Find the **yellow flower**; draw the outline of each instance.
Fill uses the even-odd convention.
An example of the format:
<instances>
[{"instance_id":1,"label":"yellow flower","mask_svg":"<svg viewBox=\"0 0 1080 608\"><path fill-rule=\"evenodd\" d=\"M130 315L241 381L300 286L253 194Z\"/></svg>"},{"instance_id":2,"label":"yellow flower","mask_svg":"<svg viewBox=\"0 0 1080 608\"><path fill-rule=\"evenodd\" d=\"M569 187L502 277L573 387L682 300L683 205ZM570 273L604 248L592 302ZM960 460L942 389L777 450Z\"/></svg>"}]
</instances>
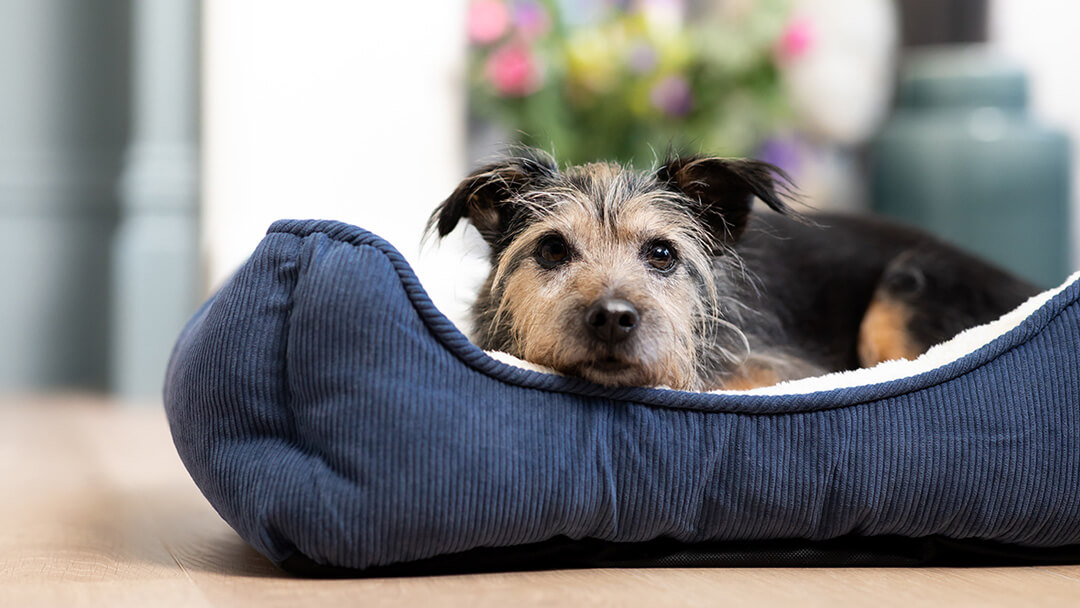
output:
<instances>
[{"instance_id":1,"label":"yellow flower","mask_svg":"<svg viewBox=\"0 0 1080 608\"><path fill-rule=\"evenodd\" d=\"M566 55L568 75L573 85L589 94L601 94L612 90L619 83L624 63L623 58L627 44L625 30L616 23L605 27L579 29L573 32L566 41Z\"/></svg>"}]
</instances>

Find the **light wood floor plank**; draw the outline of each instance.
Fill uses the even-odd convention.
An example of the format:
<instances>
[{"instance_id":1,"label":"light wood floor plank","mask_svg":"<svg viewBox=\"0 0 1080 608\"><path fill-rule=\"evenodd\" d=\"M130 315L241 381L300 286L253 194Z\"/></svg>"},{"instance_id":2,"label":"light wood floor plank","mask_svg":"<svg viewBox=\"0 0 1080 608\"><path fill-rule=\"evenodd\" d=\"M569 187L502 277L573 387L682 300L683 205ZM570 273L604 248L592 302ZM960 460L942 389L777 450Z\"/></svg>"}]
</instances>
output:
<instances>
[{"instance_id":1,"label":"light wood floor plank","mask_svg":"<svg viewBox=\"0 0 1080 608\"><path fill-rule=\"evenodd\" d=\"M207 504L176 457L161 408L123 407L98 398L74 397L0 399L0 606L112 606L248 606L262 608L303 606L439 606L474 608L513 606L718 606L890 606L1080 606L1080 566L1024 568L736 569L658 569L558 571L361 580L303 580L286 575L245 544Z\"/></svg>"}]
</instances>

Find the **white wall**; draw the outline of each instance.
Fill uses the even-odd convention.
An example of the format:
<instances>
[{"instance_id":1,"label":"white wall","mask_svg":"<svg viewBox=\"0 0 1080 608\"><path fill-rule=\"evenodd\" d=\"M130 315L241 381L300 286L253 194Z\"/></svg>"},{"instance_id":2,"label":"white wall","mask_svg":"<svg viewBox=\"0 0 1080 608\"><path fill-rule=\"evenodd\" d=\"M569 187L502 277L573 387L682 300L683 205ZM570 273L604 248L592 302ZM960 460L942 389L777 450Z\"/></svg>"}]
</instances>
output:
<instances>
[{"instance_id":1,"label":"white wall","mask_svg":"<svg viewBox=\"0 0 1080 608\"><path fill-rule=\"evenodd\" d=\"M1077 29L1080 24L1080 3L1075 0L993 0L991 16L991 39L1009 56L1016 59L1028 70L1031 80L1033 112L1041 120L1068 131L1072 139L1072 264L1074 269L1080 268L1080 183L1077 177L1080 173L1080 77L1077 72L1080 61L1080 36Z\"/></svg>"},{"instance_id":2,"label":"white wall","mask_svg":"<svg viewBox=\"0 0 1080 608\"><path fill-rule=\"evenodd\" d=\"M452 246L420 257L419 239L428 214L453 188L467 166L464 156L464 0L428 0L416 2L376 2L349 0L218 0L204 3L205 34L204 53L205 79L204 102L205 187L202 229L212 290L250 254L272 221L282 218L321 218L342 220L375 231L395 245L417 268L438 304L455 316L463 307L455 279L467 256Z\"/></svg>"}]
</instances>

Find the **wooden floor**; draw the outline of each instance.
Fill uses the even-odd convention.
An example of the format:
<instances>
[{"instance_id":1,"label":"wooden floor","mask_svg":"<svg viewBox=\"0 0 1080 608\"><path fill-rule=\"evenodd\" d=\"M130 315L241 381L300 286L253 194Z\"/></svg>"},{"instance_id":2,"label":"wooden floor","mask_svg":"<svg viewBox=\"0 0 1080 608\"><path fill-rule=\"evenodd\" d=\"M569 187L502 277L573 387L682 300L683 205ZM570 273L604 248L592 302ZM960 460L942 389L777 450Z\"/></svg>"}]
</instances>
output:
<instances>
[{"instance_id":1,"label":"wooden floor","mask_svg":"<svg viewBox=\"0 0 1080 608\"><path fill-rule=\"evenodd\" d=\"M281 572L246 545L213 511L191 482L175 454L160 407L123 406L85 397L0 399L0 606L250 606L262 608L305 605L392 606L679 606L754 605L769 606L1080 606L1080 567L961 569L656 569L564 571L366 580L302 580Z\"/></svg>"}]
</instances>

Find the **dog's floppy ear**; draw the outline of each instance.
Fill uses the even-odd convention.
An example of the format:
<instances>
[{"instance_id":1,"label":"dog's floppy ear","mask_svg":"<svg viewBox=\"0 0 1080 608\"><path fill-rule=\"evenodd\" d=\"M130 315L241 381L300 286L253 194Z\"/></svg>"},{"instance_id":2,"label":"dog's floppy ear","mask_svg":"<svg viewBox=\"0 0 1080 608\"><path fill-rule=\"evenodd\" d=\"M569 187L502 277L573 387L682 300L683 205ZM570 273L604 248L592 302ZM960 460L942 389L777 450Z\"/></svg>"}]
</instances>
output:
<instances>
[{"instance_id":1,"label":"dog's floppy ear","mask_svg":"<svg viewBox=\"0 0 1080 608\"><path fill-rule=\"evenodd\" d=\"M461 182L455 190L433 213L428 223L428 232L434 232L443 237L450 233L462 219L468 219L488 243L495 247L506 236L517 214L523 208L518 197L525 190L557 175L558 169L553 159L542 151L527 149L478 169Z\"/></svg>"},{"instance_id":2,"label":"dog's floppy ear","mask_svg":"<svg viewBox=\"0 0 1080 608\"><path fill-rule=\"evenodd\" d=\"M729 244L737 240L745 228L755 196L777 212L787 214L792 212L785 199L793 197L790 178L779 168L763 161L692 156L687 158L676 158L669 160L657 170L656 176L659 181L684 194L702 207L695 210L721 242Z\"/></svg>"}]
</instances>

